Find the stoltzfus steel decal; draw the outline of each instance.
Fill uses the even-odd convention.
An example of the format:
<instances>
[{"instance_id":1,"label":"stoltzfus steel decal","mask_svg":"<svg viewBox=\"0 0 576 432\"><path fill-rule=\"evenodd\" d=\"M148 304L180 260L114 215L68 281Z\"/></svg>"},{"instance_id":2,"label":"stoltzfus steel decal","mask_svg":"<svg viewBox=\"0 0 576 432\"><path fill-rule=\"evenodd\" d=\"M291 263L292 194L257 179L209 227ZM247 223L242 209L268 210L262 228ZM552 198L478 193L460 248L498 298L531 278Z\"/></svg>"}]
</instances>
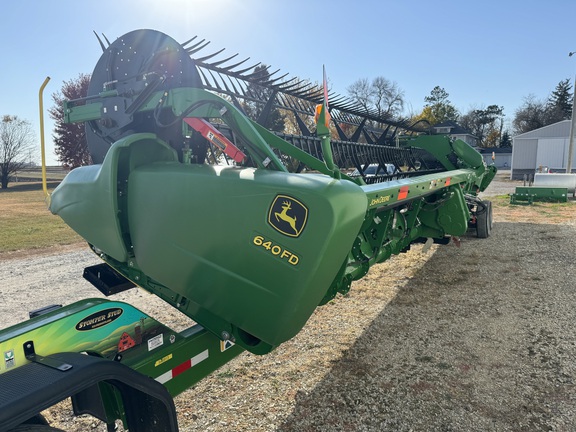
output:
<instances>
[{"instance_id":1,"label":"stoltzfus steel decal","mask_svg":"<svg viewBox=\"0 0 576 432\"><path fill-rule=\"evenodd\" d=\"M81 331L87 331L96 329L111 323L117 319L121 316L123 312L123 308L109 308L94 313L86 317L79 321L76 325L76 330Z\"/></svg>"}]
</instances>

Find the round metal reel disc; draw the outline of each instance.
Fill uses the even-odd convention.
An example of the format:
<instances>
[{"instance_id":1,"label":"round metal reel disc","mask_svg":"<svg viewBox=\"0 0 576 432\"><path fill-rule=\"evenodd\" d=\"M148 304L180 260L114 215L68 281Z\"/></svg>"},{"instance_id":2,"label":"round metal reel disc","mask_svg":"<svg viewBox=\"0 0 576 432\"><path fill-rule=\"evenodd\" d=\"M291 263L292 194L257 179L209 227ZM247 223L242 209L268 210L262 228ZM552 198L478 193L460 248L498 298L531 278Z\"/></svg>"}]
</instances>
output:
<instances>
[{"instance_id":1,"label":"round metal reel disc","mask_svg":"<svg viewBox=\"0 0 576 432\"><path fill-rule=\"evenodd\" d=\"M143 90L145 77L164 80L153 90L161 91L182 87L202 87L202 82L194 61L180 44L162 32L151 30L137 30L128 33L114 41L102 54L92 74L87 96L95 96L108 90L117 90L119 94L130 97L130 93L137 93ZM94 121L87 123L86 131L88 147L94 163L101 163L112 143L130 133L139 132L154 132L167 142L180 139L180 124L173 128L159 128L149 117L145 118L135 113L125 114L126 104L119 104L118 110L110 114L112 121L107 121L113 124L115 115L117 120L130 120L129 124L112 133L107 133L103 122Z\"/></svg>"}]
</instances>

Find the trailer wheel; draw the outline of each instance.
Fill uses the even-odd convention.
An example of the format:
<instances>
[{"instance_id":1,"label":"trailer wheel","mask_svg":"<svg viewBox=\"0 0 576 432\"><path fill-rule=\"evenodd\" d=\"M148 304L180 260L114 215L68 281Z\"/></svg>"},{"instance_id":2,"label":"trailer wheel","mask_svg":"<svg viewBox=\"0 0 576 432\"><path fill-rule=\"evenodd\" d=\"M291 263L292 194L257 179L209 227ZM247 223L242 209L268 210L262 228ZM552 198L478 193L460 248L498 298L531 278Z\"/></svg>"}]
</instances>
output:
<instances>
[{"instance_id":1,"label":"trailer wheel","mask_svg":"<svg viewBox=\"0 0 576 432\"><path fill-rule=\"evenodd\" d=\"M476 229L478 238L488 238L491 232L493 221L492 206L490 201L484 201L485 209L481 213L477 214L476 219Z\"/></svg>"}]
</instances>

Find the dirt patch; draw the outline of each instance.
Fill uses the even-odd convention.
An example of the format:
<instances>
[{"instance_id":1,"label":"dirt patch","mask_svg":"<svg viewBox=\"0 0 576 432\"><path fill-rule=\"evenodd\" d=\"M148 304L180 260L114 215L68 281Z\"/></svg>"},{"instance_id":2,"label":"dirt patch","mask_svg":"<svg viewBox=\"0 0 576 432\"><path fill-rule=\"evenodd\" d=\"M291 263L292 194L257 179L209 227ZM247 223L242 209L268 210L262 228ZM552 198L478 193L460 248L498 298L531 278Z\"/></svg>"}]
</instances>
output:
<instances>
[{"instance_id":1,"label":"dirt patch","mask_svg":"<svg viewBox=\"0 0 576 432\"><path fill-rule=\"evenodd\" d=\"M501 222L521 222L543 224L561 224L576 225L576 201L573 196L569 196L569 201L565 203L548 203L536 202L531 205L514 205L510 204L509 194L514 193L517 186L524 186L524 181L509 180L510 173L508 171L498 173L485 192L479 195L484 199L491 200L494 205L494 220Z\"/></svg>"},{"instance_id":2,"label":"dirt patch","mask_svg":"<svg viewBox=\"0 0 576 432\"><path fill-rule=\"evenodd\" d=\"M514 222L576 225L576 202L572 199L566 203L535 203L531 205L510 205L508 197L492 199L498 204L494 208L495 220L502 222Z\"/></svg>"},{"instance_id":3,"label":"dirt patch","mask_svg":"<svg viewBox=\"0 0 576 432\"><path fill-rule=\"evenodd\" d=\"M2 261L24 259L31 259L37 257L49 255L58 255L73 251L78 251L85 250L88 245L84 242L80 242L67 245L57 245L44 248L29 249L12 251L0 252L0 262Z\"/></svg>"}]
</instances>

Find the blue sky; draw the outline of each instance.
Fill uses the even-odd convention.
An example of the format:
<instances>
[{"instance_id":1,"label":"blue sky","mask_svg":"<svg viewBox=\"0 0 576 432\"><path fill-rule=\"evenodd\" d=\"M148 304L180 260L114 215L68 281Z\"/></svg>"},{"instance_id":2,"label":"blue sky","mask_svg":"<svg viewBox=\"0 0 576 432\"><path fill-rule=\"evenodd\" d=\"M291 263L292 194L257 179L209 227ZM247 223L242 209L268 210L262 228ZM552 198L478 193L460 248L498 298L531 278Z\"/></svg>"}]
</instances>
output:
<instances>
[{"instance_id":1,"label":"blue sky","mask_svg":"<svg viewBox=\"0 0 576 432\"><path fill-rule=\"evenodd\" d=\"M570 0L431 1L417 0L408 1L240 0L103 0L95 1L63 0L59 1L5 0L0 8L0 39L2 43L0 114L13 114L29 120L38 132L38 89L47 75L52 78L45 91L45 108L51 106L51 94L59 90L63 82L84 73L91 73L102 51L92 32L104 33L111 41L129 31L142 28L150 28L165 32L181 43L195 35L210 40L212 49L226 48L226 53L236 53L270 65L294 76L321 82L323 64L326 68L331 89L342 95L356 79L383 76L397 83L404 90L408 109L418 113L424 105L424 99L437 84L446 89L452 102L461 112L493 104L504 106L507 119L511 119L525 97L531 94L545 99L561 79L573 78L576 71L576 57L569 57L568 52L576 50L574 31L576 1ZM47 161L56 165L51 139L53 123L46 118Z\"/></svg>"}]
</instances>

